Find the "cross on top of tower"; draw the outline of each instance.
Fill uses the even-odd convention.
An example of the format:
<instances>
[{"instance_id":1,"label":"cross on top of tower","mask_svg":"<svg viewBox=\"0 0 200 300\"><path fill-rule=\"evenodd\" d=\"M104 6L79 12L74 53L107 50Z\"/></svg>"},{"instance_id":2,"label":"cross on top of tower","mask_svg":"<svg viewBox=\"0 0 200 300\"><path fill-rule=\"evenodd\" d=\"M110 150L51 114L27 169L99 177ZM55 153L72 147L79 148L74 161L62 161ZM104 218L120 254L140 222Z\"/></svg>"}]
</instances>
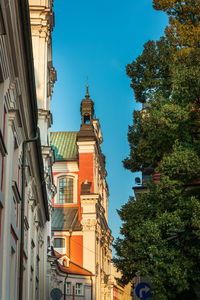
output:
<instances>
[{"instance_id":1,"label":"cross on top of tower","mask_svg":"<svg viewBox=\"0 0 200 300\"><path fill-rule=\"evenodd\" d=\"M86 88L86 93L85 98L88 99L89 99L90 95L89 96L88 85L87 83Z\"/></svg>"}]
</instances>

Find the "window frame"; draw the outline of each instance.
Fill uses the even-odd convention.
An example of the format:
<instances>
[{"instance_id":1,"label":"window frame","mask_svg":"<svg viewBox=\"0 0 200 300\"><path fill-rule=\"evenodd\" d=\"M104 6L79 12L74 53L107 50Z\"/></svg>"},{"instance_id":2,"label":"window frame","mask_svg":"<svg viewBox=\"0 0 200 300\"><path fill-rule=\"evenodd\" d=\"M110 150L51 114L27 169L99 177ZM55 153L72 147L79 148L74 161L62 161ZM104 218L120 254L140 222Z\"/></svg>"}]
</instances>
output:
<instances>
[{"instance_id":1,"label":"window frame","mask_svg":"<svg viewBox=\"0 0 200 300\"><path fill-rule=\"evenodd\" d=\"M63 237L54 237L53 242L55 250L56 249L61 249L66 248L66 239ZM55 244L55 240L62 240L64 242L64 246L62 247L56 247Z\"/></svg>"},{"instance_id":2,"label":"window frame","mask_svg":"<svg viewBox=\"0 0 200 300\"><path fill-rule=\"evenodd\" d=\"M54 175L54 181L56 184L57 188L57 192L54 198L54 205L70 205L77 204L77 191L78 175L73 173L69 173L65 172L66 173L61 173ZM69 203L60 203L59 200L59 180L62 178L66 178L64 177L69 177L73 179L73 202Z\"/></svg>"},{"instance_id":3,"label":"window frame","mask_svg":"<svg viewBox=\"0 0 200 300\"><path fill-rule=\"evenodd\" d=\"M70 176L63 176L59 178L58 181L58 200L59 202L57 203L62 204L73 204L74 202L74 178ZM66 185L67 183L67 179L70 180L72 180L72 201L70 202L66 202L64 201L68 199L65 199L65 195L64 190L62 196L63 198L61 202L60 188L61 189L60 183L63 179L63 181L66 180ZM64 182L63 184L63 190L65 187Z\"/></svg>"},{"instance_id":4,"label":"window frame","mask_svg":"<svg viewBox=\"0 0 200 300\"><path fill-rule=\"evenodd\" d=\"M75 295L78 296L83 296L83 283L77 282L75 285ZM80 285L78 288L77 285ZM80 293L77 292L80 291Z\"/></svg>"},{"instance_id":5,"label":"window frame","mask_svg":"<svg viewBox=\"0 0 200 300\"><path fill-rule=\"evenodd\" d=\"M72 293L72 286L71 282L66 282L66 295L71 295Z\"/></svg>"}]
</instances>

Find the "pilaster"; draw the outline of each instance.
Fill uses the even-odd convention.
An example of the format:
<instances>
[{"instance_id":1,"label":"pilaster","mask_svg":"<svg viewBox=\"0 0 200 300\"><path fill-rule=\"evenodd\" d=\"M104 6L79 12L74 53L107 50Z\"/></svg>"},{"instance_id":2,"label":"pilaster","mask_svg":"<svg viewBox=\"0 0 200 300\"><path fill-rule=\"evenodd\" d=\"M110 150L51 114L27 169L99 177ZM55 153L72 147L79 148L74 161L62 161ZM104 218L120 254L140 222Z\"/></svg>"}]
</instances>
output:
<instances>
[{"instance_id":1,"label":"pilaster","mask_svg":"<svg viewBox=\"0 0 200 300\"><path fill-rule=\"evenodd\" d=\"M96 212L96 205L98 201L99 197L99 196L95 194L91 194L89 195L81 195L81 199L82 217L81 223L83 232L83 266L94 274L96 273L96 227L97 223Z\"/></svg>"}]
</instances>

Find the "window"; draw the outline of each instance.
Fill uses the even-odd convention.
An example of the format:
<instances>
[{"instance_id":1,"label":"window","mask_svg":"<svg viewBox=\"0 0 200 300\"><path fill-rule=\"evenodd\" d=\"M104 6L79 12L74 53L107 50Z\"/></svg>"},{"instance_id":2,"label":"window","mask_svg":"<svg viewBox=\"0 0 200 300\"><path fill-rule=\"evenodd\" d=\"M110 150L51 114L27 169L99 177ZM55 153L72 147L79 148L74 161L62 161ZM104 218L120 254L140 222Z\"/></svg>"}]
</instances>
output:
<instances>
[{"instance_id":1,"label":"window","mask_svg":"<svg viewBox=\"0 0 200 300\"><path fill-rule=\"evenodd\" d=\"M71 295L71 282L67 282L66 285L66 295Z\"/></svg>"},{"instance_id":2,"label":"window","mask_svg":"<svg viewBox=\"0 0 200 300\"><path fill-rule=\"evenodd\" d=\"M84 115L84 124L90 124L90 116L91 115L88 114Z\"/></svg>"},{"instance_id":3,"label":"window","mask_svg":"<svg viewBox=\"0 0 200 300\"><path fill-rule=\"evenodd\" d=\"M54 248L65 248L65 239L63 238L54 238Z\"/></svg>"},{"instance_id":4,"label":"window","mask_svg":"<svg viewBox=\"0 0 200 300\"><path fill-rule=\"evenodd\" d=\"M54 247L58 253L62 254L66 254L66 245L65 238L54 238Z\"/></svg>"},{"instance_id":5,"label":"window","mask_svg":"<svg viewBox=\"0 0 200 300\"><path fill-rule=\"evenodd\" d=\"M62 204L69 203L73 203L74 195L74 179L70 177L59 178L59 203Z\"/></svg>"},{"instance_id":6,"label":"window","mask_svg":"<svg viewBox=\"0 0 200 300\"><path fill-rule=\"evenodd\" d=\"M79 296L83 295L83 284L81 283L76 283L75 291L75 295L81 295Z\"/></svg>"}]
</instances>

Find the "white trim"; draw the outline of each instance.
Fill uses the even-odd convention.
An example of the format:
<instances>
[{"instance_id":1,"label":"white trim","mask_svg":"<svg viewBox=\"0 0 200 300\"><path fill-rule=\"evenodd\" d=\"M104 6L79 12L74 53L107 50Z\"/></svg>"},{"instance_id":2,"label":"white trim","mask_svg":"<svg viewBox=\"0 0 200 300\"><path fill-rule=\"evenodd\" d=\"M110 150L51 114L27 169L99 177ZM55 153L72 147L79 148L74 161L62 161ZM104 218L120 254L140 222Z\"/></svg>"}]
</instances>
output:
<instances>
[{"instance_id":1,"label":"white trim","mask_svg":"<svg viewBox=\"0 0 200 300\"><path fill-rule=\"evenodd\" d=\"M87 142L83 141L85 142L77 142L78 150L79 154L82 153L95 153L95 146L96 142L95 141L91 141Z\"/></svg>"},{"instance_id":2,"label":"white trim","mask_svg":"<svg viewBox=\"0 0 200 300\"><path fill-rule=\"evenodd\" d=\"M58 161L54 162L53 167L53 172L61 172L65 173L66 171L66 173L71 172L78 172L79 170L78 162L77 160L75 161Z\"/></svg>"},{"instance_id":3,"label":"white trim","mask_svg":"<svg viewBox=\"0 0 200 300\"><path fill-rule=\"evenodd\" d=\"M56 230L53 231L54 233L53 237L62 236L70 236L70 233L67 231L54 231ZM72 236L83 236L83 232L81 231L73 231L72 234Z\"/></svg>"}]
</instances>

